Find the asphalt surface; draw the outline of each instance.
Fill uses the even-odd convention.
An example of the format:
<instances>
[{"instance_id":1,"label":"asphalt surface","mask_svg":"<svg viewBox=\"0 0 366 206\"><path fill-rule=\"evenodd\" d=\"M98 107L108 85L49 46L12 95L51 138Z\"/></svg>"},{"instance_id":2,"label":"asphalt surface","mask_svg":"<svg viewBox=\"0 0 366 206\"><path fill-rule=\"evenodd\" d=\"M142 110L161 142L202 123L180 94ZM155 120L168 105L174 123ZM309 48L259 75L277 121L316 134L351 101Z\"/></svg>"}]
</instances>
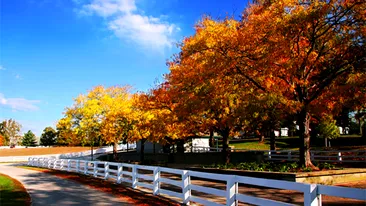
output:
<instances>
[{"instance_id":1,"label":"asphalt surface","mask_svg":"<svg viewBox=\"0 0 366 206\"><path fill-rule=\"evenodd\" d=\"M36 206L61 205L74 205L72 206L85 205L132 205L132 204L111 194L105 193L80 184L76 182L64 179L45 173L33 170L24 169L17 167L15 167L16 163L8 163L6 164L0 164L0 172L20 181L28 191L32 199L32 205Z\"/></svg>"}]
</instances>

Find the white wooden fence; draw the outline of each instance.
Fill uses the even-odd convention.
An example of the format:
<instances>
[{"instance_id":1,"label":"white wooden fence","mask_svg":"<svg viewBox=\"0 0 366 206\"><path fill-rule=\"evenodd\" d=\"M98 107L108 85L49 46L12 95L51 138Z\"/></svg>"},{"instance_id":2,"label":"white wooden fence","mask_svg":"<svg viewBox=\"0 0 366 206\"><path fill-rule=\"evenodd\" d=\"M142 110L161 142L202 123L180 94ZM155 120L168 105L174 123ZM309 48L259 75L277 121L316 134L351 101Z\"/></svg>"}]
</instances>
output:
<instances>
[{"instance_id":1,"label":"white wooden fence","mask_svg":"<svg viewBox=\"0 0 366 206\"><path fill-rule=\"evenodd\" d=\"M238 189L242 184L282 189L299 191L304 195L304 205L321 205L321 195L328 195L346 198L356 199L366 201L366 190L361 189L299 183L286 181L273 180L241 176L217 174L175 169L170 168L149 166L119 163L68 159L29 158L28 163L29 166L43 167L72 172L75 172L115 181L117 183L125 182L130 183L132 188L137 189L138 187L149 188L154 195L159 195L164 194L170 196L179 198L183 204L187 204L194 202L206 205L224 205L196 196L192 195L192 191L199 191L217 197L222 197L226 198L226 205L231 206L240 203L248 203L256 205L291 205L291 204L263 198L241 194ZM226 190L223 190L195 184L191 183L191 178L202 178L208 181L221 181L226 182ZM161 183L172 185L180 188L179 191L173 189L171 190L166 187L162 188ZM180 178L171 178L165 174L179 175Z\"/></svg>"},{"instance_id":2,"label":"white wooden fence","mask_svg":"<svg viewBox=\"0 0 366 206\"><path fill-rule=\"evenodd\" d=\"M82 152L78 152L70 153L60 154L59 158L65 158L63 159L70 158L77 158L91 156L91 151L89 150L87 150ZM105 146L93 150L93 155L99 155L114 151L113 150L113 146ZM135 142L133 143L128 144L130 145L124 144L120 144L117 146L117 150L119 151L123 150L127 150L127 147L129 150L133 150L136 149L136 144Z\"/></svg>"},{"instance_id":3,"label":"white wooden fence","mask_svg":"<svg viewBox=\"0 0 366 206\"><path fill-rule=\"evenodd\" d=\"M366 150L353 150L331 151L321 151L311 150L311 160L315 162L357 162L366 163ZM265 155L266 160L278 160L297 161L299 158L299 151L293 150L251 150L235 149L231 149L231 152L242 152L247 151L260 152L264 152L264 157ZM207 147L193 147L189 150L194 153L215 152L221 152L223 148Z\"/></svg>"}]
</instances>

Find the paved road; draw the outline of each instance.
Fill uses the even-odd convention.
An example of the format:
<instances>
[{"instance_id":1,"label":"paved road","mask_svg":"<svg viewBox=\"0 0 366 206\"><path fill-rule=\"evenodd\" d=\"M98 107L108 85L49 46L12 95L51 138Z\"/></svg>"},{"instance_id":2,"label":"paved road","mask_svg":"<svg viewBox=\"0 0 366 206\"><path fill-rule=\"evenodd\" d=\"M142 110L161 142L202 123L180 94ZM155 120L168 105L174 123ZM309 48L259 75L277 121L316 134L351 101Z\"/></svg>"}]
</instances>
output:
<instances>
[{"instance_id":1,"label":"paved road","mask_svg":"<svg viewBox=\"0 0 366 206\"><path fill-rule=\"evenodd\" d=\"M0 172L20 181L28 191L32 199L32 205L36 206L51 205L74 205L72 206L85 205L130 205L132 204L110 194L99 191L72 181L56 177L56 176L36 171L14 167L14 163L9 164L0 164Z\"/></svg>"}]
</instances>

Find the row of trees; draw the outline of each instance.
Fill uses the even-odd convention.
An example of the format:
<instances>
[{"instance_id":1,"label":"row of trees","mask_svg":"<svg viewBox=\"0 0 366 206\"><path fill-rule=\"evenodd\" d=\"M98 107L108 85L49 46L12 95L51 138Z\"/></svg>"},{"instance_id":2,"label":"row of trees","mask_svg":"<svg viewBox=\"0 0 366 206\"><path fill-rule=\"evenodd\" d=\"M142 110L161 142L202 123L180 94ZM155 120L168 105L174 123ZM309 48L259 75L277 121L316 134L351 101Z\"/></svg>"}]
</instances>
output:
<instances>
[{"instance_id":1,"label":"row of trees","mask_svg":"<svg viewBox=\"0 0 366 206\"><path fill-rule=\"evenodd\" d=\"M296 122L300 129L299 147L301 165L313 167L310 157L310 125L322 122L334 123L334 117L346 108L352 111L366 109L366 50L365 45L366 23L366 2L361 0L324 0L312 1L284 0L258 0L246 9L239 20L229 17L219 21L205 16L195 27L195 34L184 39L180 46L181 52L168 62L170 72L165 76L165 80L147 93L130 94L130 87L95 88L86 95L80 95L73 106L66 109L64 118L60 120L57 126L60 137L65 143L89 141L93 143L99 139L115 144L121 140L125 141L146 140L164 142L197 134L218 132L223 138L223 153L227 163L230 157L228 148L229 138L242 131L250 131L261 136L269 132L271 139L271 149L275 149L275 141L274 130L280 127L282 120L289 122Z\"/></svg>"},{"instance_id":2,"label":"row of trees","mask_svg":"<svg viewBox=\"0 0 366 206\"><path fill-rule=\"evenodd\" d=\"M36 146L37 142L36 137L32 131L30 130L22 136L20 133L21 129L21 124L12 119L8 119L10 120L3 120L0 124L0 146L13 146L17 145L30 146ZM40 138L40 145L47 146L49 146L57 144L57 134L55 130L51 127L46 127L43 131L43 132Z\"/></svg>"},{"instance_id":3,"label":"row of trees","mask_svg":"<svg viewBox=\"0 0 366 206\"><path fill-rule=\"evenodd\" d=\"M131 94L131 86L118 86L106 88L102 86L98 86L91 90L88 94L78 96L75 100L74 106L65 109L65 117L60 120L57 125L58 135L58 142L62 144L69 145L90 144L92 145L105 143L114 145L113 153L117 154L117 146L120 141L127 143L142 140L142 147L146 140L163 143L166 141L166 137L173 139L180 137L186 137L186 135L178 135L178 132L183 131L178 129L175 124L171 124L173 120L172 111L166 108L156 106L157 102L153 100L156 96L152 93L147 94L141 93Z\"/></svg>"},{"instance_id":4,"label":"row of trees","mask_svg":"<svg viewBox=\"0 0 366 206\"><path fill-rule=\"evenodd\" d=\"M237 131L252 128L256 124L262 129L271 131L272 149L275 149L273 130L278 127L281 119L293 119L300 127L300 160L302 165L313 166L310 159L310 123L330 119L346 107L354 110L365 108L366 82L365 15L366 1L308 1L282 0L268 1L264 0L252 5L244 11L240 21L229 17L223 20L216 20L206 17L196 26L196 34L185 39L181 45L181 51L169 64L171 72L167 76L170 92L177 95L173 98L184 111L212 120L208 125L224 137L224 151L228 146L228 137Z\"/></svg>"}]
</instances>

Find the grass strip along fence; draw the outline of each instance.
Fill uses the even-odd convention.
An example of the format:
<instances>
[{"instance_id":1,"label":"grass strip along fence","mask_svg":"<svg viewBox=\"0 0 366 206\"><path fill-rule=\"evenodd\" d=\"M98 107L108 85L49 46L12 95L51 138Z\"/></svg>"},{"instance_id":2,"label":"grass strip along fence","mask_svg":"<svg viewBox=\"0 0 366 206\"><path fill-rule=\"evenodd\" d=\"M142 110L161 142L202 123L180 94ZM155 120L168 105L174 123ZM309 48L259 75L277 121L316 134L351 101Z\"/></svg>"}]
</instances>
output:
<instances>
[{"instance_id":1,"label":"grass strip along fence","mask_svg":"<svg viewBox=\"0 0 366 206\"><path fill-rule=\"evenodd\" d=\"M311 153L311 160L315 162L321 162L344 163L366 163L366 150L332 150L328 151L316 150L311 150L310 155ZM291 161L299 161L299 151L293 150L258 150L236 149L231 149L230 152L263 152L265 160L273 160L284 161L282 160ZM209 147L202 147L192 146L188 148L186 152L197 153L217 152L221 152L223 148Z\"/></svg>"},{"instance_id":2,"label":"grass strip along fence","mask_svg":"<svg viewBox=\"0 0 366 206\"><path fill-rule=\"evenodd\" d=\"M292 205L288 203L239 193L238 187L241 185L251 185L257 187L264 187L291 190L297 191L303 193L304 201L304 205L322 205L321 195L327 195L366 201L366 190L362 189L332 186L299 183L286 181L274 180L233 175L228 175L208 173L160 167L108 162L67 159L29 158L28 163L29 166L42 167L71 172L75 172L115 181L117 183L128 182L134 190L140 187L150 189L154 195L159 195L163 194L179 198L181 203L186 204L193 202L199 203L205 205L225 205L214 201L192 195L192 191L196 191L220 198L225 198L227 206L239 205L237 203L247 203L257 205ZM219 181L225 182L226 186L225 190L194 184L191 181L192 178L199 178L203 180ZM177 189L169 189L169 187L162 187L161 184L167 184L172 186Z\"/></svg>"}]
</instances>

